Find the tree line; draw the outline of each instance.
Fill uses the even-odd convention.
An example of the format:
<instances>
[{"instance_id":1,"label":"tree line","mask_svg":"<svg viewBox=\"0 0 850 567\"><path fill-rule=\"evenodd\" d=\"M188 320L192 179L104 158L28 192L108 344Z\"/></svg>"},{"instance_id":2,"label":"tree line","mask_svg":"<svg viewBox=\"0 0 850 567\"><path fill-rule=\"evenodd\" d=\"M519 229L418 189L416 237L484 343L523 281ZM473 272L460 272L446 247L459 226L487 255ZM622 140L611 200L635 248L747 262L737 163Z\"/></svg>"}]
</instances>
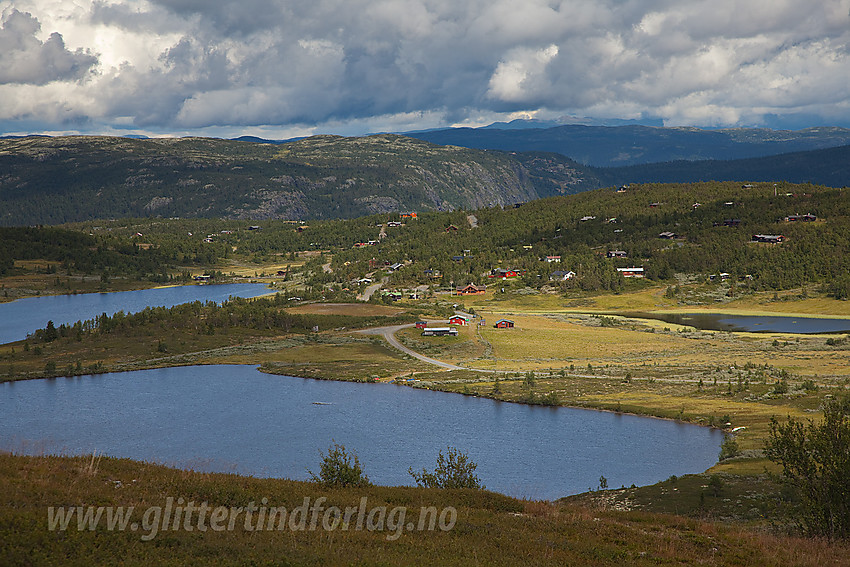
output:
<instances>
[{"instance_id":1,"label":"tree line","mask_svg":"<svg viewBox=\"0 0 850 567\"><path fill-rule=\"evenodd\" d=\"M251 299L233 298L221 303L196 301L169 307L148 307L136 313L126 313L120 311L112 315L104 313L92 319L57 326L50 320L45 328L36 330L31 337L35 342L51 342L61 338L81 340L85 337L103 335L133 336L140 332L146 332L153 328L166 332L179 330L200 334L226 333L230 330L237 328L288 333L306 333L342 327L352 328L407 323L415 321L415 315L403 314L392 317L369 316L325 315L294 313L286 309L290 302L283 294Z\"/></svg>"}]
</instances>

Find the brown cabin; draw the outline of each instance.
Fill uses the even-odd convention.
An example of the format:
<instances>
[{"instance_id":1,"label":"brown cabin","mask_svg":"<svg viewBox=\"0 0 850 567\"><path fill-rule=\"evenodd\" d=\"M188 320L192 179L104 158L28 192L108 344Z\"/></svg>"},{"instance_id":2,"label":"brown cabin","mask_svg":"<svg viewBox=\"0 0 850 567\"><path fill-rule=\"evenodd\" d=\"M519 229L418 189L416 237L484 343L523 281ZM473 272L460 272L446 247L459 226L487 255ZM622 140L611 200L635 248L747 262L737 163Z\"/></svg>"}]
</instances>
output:
<instances>
[{"instance_id":1,"label":"brown cabin","mask_svg":"<svg viewBox=\"0 0 850 567\"><path fill-rule=\"evenodd\" d=\"M478 286L473 284L469 284L463 287L456 287L456 295L473 295L484 294L486 291L486 286Z\"/></svg>"}]
</instances>

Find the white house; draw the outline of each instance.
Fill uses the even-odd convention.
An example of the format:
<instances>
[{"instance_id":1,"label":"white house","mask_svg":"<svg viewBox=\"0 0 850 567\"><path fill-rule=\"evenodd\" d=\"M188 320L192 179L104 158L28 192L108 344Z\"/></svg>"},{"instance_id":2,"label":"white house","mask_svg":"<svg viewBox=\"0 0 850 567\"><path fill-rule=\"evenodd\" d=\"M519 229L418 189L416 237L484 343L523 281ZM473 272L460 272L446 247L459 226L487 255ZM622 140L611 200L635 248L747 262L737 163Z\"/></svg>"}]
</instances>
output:
<instances>
[{"instance_id":1,"label":"white house","mask_svg":"<svg viewBox=\"0 0 850 567\"><path fill-rule=\"evenodd\" d=\"M617 271L623 275L623 277L627 278L631 277L638 278L645 278L644 268L640 267L627 267L625 268L617 268Z\"/></svg>"},{"instance_id":2,"label":"white house","mask_svg":"<svg viewBox=\"0 0 850 567\"><path fill-rule=\"evenodd\" d=\"M549 280L552 281L565 281L574 278L576 275L576 273L572 271L567 271L557 270L550 273Z\"/></svg>"}]
</instances>

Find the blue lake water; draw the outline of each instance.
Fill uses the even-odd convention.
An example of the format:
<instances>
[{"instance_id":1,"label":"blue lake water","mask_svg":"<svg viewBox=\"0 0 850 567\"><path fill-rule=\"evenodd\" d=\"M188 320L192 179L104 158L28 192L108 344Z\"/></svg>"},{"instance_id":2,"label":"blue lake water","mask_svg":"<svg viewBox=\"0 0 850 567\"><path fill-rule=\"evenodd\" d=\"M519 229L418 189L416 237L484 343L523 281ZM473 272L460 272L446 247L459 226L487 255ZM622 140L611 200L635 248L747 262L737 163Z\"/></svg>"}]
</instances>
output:
<instances>
[{"instance_id":1,"label":"blue lake water","mask_svg":"<svg viewBox=\"0 0 850 567\"><path fill-rule=\"evenodd\" d=\"M412 485L408 467L433 469L438 451L450 445L467 452L478 465L477 473L488 489L519 497L553 499L597 487L603 474L611 487L651 484L674 475L701 472L716 462L722 438L720 431L672 421L569 408L535 407L393 385L322 381L262 374L252 366L205 366L173 368L0 384L0 448L26 454L58 453L73 454L102 453L203 471L234 472L265 477L308 478L307 469L318 471L320 455L334 440L357 452L372 482L384 485Z\"/></svg>"},{"instance_id":2,"label":"blue lake water","mask_svg":"<svg viewBox=\"0 0 850 567\"><path fill-rule=\"evenodd\" d=\"M242 297L253 297L271 292L264 284L242 284L200 285L179 286L121 292L47 296L27 298L0 304L0 344L24 339L27 335L39 328L44 328L50 319L56 326L94 318L104 313L111 315L119 311L127 313L138 312L149 306L161 306L170 307L195 300L221 302L231 296Z\"/></svg>"},{"instance_id":3,"label":"blue lake water","mask_svg":"<svg viewBox=\"0 0 850 567\"><path fill-rule=\"evenodd\" d=\"M850 319L783 316L754 316L704 313L688 313L684 314L670 313L635 313L617 313L629 317L660 320L670 323L689 326L705 330L716 330L746 332L768 332L809 334L850 332Z\"/></svg>"}]
</instances>

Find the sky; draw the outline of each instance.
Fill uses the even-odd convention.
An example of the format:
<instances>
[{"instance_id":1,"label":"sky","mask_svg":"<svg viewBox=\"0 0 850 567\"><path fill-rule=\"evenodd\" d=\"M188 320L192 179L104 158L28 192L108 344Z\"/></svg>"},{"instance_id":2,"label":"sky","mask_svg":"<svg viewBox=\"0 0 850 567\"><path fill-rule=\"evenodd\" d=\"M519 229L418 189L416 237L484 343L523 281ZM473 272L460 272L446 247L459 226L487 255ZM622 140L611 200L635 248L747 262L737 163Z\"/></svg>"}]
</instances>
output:
<instances>
[{"instance_id":1,"label":"sky","mask_svg":"<svg viewBox=\"0 0 850 567\"><path fill-rule=\"evenodd\" d=\"M583 117L651 122L672 126L720 127L755 126L789 129L817 126L850 126L850 0L0 0L0 134L82 134L234 137L247 134L276 140L322 133L348 135L457 126L479 126L521 118L574 120Z\"/></svg>"}]
</instances>

